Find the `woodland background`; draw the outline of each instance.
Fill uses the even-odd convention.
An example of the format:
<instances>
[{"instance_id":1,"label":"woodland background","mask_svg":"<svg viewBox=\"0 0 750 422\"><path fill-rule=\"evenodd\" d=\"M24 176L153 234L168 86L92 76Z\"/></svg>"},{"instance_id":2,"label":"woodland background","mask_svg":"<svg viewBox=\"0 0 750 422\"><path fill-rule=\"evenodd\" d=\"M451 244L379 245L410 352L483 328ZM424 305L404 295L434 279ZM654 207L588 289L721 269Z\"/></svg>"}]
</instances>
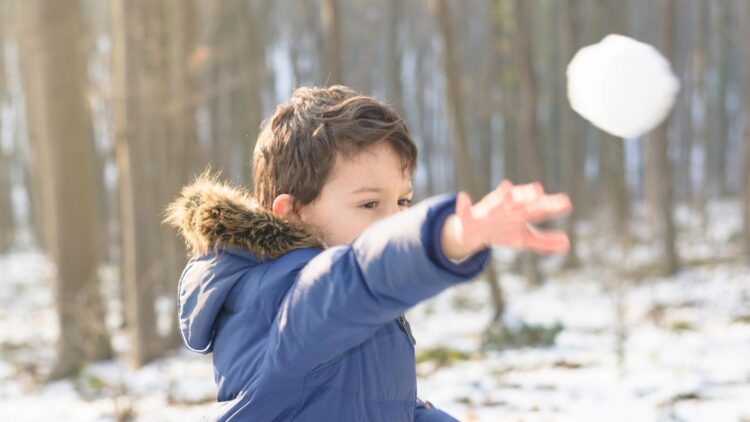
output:
<instances>
[{"instance_id":1,"label":"woodland background","mask_svg":"<svg viewBox=\"0 0 750 422\"><path fill-rule=\"evenodd\" d=\"M187 255L174 230L161 224L164 207L208 164L234 183L252 187L251 157L260 123L299 86L341 83L392 103L404 117L420 152L415 184L416 199L462 188L476 198L506 178L518 183L541 180L548 191L570 193L575 213L560 223L569 232L574 246L566 257L545 259L526 254L507 256L501 250L480 283L483 342L499 332L505 345L528 333L507 321L514 297L504 290L509 277L534 292L565 274L596 274L594 282L621 307L626 290L655 278L670 283L693 269L731 268L741 292L750 292L746 263L750 261L750 4L741 0L475 0L356 0L233 0L202 2L191 0L1 0L0 11L0 268L6 306L0 346L6 379L22 384L0 394L0 403L59 379L73 379L93 362L112 361L133 371L180 349L175 316L176 284ZM656 46L669 60L682 85L674 110L662 125L642 138L621 141L595 128L572 111L566 98L565 69L575 51L616 32ZM615 307L615 347L622 356L628 322L623 309ZM450 350L436 348L425 359L449 364ZM732 318L750 315L747 299ZM21 324L28 337L11 334ZM522 324L534 335L550 334ZM721 224L716 238L712 224Z\"/></svg>"}]
</instances>

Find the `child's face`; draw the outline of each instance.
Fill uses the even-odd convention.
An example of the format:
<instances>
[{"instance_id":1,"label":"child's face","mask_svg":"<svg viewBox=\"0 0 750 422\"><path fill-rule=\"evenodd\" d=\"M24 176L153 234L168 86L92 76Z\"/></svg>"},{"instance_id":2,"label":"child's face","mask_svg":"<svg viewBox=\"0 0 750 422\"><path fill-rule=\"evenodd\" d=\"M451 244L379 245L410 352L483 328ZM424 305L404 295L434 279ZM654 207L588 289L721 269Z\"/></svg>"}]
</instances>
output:
<instances>
[{"instance_id":1,"label":"child's face","mask_svg":"<svg viewBox=\"0 0 750 422\"><path fill-rule=\"evenodd\" d=\"M408 207L413 195L410 173L402 171L401 160L389 145L381 142L352 158L338 157L329 177L320 194L315 201L299 209L299 217L302 222L312 228L316 233L329 246L349 244L369 226L378 220L396 213Z\"/></svg>"}]
</instances>

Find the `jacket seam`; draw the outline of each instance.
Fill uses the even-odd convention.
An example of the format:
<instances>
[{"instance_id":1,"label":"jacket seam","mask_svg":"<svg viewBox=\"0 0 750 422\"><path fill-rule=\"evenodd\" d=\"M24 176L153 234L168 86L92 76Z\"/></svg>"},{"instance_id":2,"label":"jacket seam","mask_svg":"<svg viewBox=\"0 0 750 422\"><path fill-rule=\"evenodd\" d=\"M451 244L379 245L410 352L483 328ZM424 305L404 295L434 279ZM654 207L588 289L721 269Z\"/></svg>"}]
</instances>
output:
<instances>
[{"instance_id":1,"label":"jacket seam","mask_svg":"<svg viewBox=\"0 0 750 422\"><path fill-rule=\"evenodd\" d=\"M300 390L299 397L298 401L295 407L295 409L290 421L294 421L300 413L303 400L305 396L305 390L308 382L308 378L313 374L309 371L304 377L302 386Z\"/></svg>"},{"instance_id":2,"label":"jacket seam","mask_svg":"<svg viewBox=\"0 0 750 422\"><path fill-rule=\"evenodd\" d=\"M262 273L259 278L258 288L259 292L262 287L268 272L269 272L272 266L273 265L269 262L266 269ZM272 325L274 320L274 317L272 317L263 310L261 306L258 306L258 307L264 315L264 316L267 320L268 323Z\"/></svg>"}]
</instances>

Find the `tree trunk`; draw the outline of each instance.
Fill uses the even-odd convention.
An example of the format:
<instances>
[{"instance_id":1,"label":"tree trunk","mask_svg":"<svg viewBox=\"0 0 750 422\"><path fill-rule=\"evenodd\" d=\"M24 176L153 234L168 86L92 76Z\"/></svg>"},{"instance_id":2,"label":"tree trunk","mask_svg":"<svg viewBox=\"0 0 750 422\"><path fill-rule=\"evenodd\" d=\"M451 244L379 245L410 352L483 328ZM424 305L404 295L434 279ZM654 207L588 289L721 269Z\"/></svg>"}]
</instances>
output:
<instances>
[{"instance_id":1,"label":"tree trunk","mask_svg":"<svg viewBox=\"0 0 750 422\"><path fill-rule=\"evenodd\" d=\"M681 75L677 76L681 79L681 88L684 101L677 105L679 110L680 122L676 125L680 130L678 138L681 142L679 159L680 167L675 169L676 176L675 199L677 203L689 203L693 197L692 180L693 154L695 139L693 116L692 112L695 95L695 64L693 60L694 54L693 46L695 43L693 35L701 30L694 23L693 17L696 13L694 1L683 6L682 19L678 24L678 35L676 36L678 41L684 40L678 50L681 54L681 63L675 66L682 70Z\"/></svg>"},{"instance_id":2,"label":"tree trunk","mask_svg":"<svg viewBox=\"0 0 750 422\"><path fill-rule=\"evenodd\" d=\"M236 3L227 2L211 2L213 29L209 41L211 48L209 71L205 101L210 114L211 138L210 136L211 156L210 164L213 170L231 176L242 174L241 161L236 158L231 132L231 109L229 91L232 77L230 62L230 57L240 37L235 33L237 13Z\"/></svg>"},{"instance_id":3,"label":"tree trunk","mask_svg":"<svg viewBox=\"0 0 750 422\"><path fill-rule=\"evenodd\" d=\"M386 98L390 104L392 104L402 117L405 111L403 101L401 70L402 60L402 49L399 41L400 37L401 17L403 13L403 7L402 0L390 0L388 5L387 36L387 50L386 55L387 61L386 84L387 91Z\"/></svg>"},{"instance_id":4,"label":"tree trunk","mask_svg":"<svg viewBox=\"0 0 750 422\"><path fill-rule=\"evenodd\" d=\"M344 78L342 62L342 42L339 0L321 0L321 22L324 40L322 65L325 85L344 84Z\"/></svg>"},{"instance_id":5,"label":"tree trunk","mask_svg":"<svg viewBox=\"0 0 750 422\"><path fill-rule=\"evenodd\" d=\"M146 15L150 6L143 0L136 1L113 0L112 6L114 119L119 179L120 212L122 231L122 282L124 297L124 310L130 344L130 363L138 368L159 354L160 341L156 327L155 298L154 288L161 273L158 260L158 224L160 212L156 210L153 204L157 196L150 171L153 164L151 146L153 135L155 113L152 82L155 75L147 73L149 29Z\"/></svg>"},{"instance_id":6,"label":"tree trunk","mask_svg":"<svg viewBox=\"0 0 750 422\"><path fill-rule=\"evenodd\" d=\"M0 140L0 254L6 252L13 243L15 235L15 225L13 215L13 209L11 197L12 184L11 173L11 165L10 158L2 147L2 140ZM7 81L5 71L5 62L4 58L5 52L5 30L7 22L5 15L5 4L0 4L0 105L6 105L8 98L8 92ZM5 124L2 113L0 116L0 130L4 130Z\"/></svg>"},{"instance_id":7,"label":"tree trunk","mask_svg":"<svg viewBox=\"0 0 750 422\"><path fill-rule=\"evenodd\" d=\"M289 0L292 5L290 21L292 36L290 48L290 60L292 64L295 85L302 86L312 84L319 84L317 76L320 70L317 65L319 58L323 54L318 52L322 45L320 34L317 28L319 24L319 16L311 10L316 5L311 2L304 1L300 2L293 0Z\"/></svg>"},{"instance_id":8,"label":"tree trunk","mask_svg":"<svg viewBox=\"0 0 750 422\"><path fill-rule=\"evenodd\" d=\"M480 143L480 161L479 170L480 176L479 189L483 192L493 190L492 168L494 152L494 139L492 125L494 107L493 88L501 84L501 79L498 75L498 57L502 56L501 40L502 22L496 18L496 13L487 13L487 22L489 30L488 50L493 53L488 57L484 57L480 65L479 85L476 93L478 101L478 139ZM500 274L493 259L490 259L486 273L491 302L494 310L493 321L500 321L505 309L504 299L500 283Z\"/></svg>"},{"instance_id":9,"label":"tree trunk","mask_svg":"<svg viewBox=\"0 0 750 422\"><path fill-rule=\"evenodd\" d=\"M161 68L166 71L161 75L163 86L172 88L165 95L163 122L156 122L166 128L166 139L162 140L164 153L159 156L161 163L157 166L161 171L159 187L159 208L163 208L179 194L182 186L189 182L196 170L195 152L198 147L196 123L196 106L197 64L191 64L190 58L196 48L195 6L191 1L171 0L165 4L166 24L164 28L168 54L164 54ZM163 259L163 287L162 294L173 300L181 272L186 263L184 244L168 226L160 226L161 248ZM170 330L161 345L162 351L172 348L180 344L178 321L172 320Z\"/></svg>"},{"instance_id":10,"label":"tree trunk","mask_svg":"<svg viewBox=\"0 0 750 422\"><path fill-rule=\"evenodd\" d=\"M727 109L726 100L730 76L731 56L732 55L729 32L731 27L731 2L713 2L716 8L716 18L720 20L717 26L716 33L720 38L718 52L718 67L719 83L716 101L716 112L715 129L713 142L717 146L715 164L717 183L717 192L720 198L726 197L728 193L728 187L727 172L729 125L727 118Z\"/></svg>"},{"instance_id":11,"label":"tree trunk","mask_svg":"<svg viewBox=\"0 0 750 422\"><path fill-rule=\"evenodd\" d=\"M502 94L501 105L503 120L503 139L502 148L504 180L519 181L520 165L518 158L520 125L517 117L519 101L518 75L513 62L515 58L515 47L516 27L513 4L509 2L496 2L496 15L500 21L502 32L501 39L507 40L502 45L503 57L508 65L502 66L501 79ZM520 269L522 263L520 258L515 262Z\"/></svg>"},{"instance_id":12,"label":"tree trunk","mask_svg":"<svg viewBox=\"0 0 750 422\"><path fill-rule=\"evenodd\" d=\"M11 165L9 157L0 149L0 254L7 252L14 242L15 234L15 228L11 195L12 182L11 177ZM0 128L4 125L0 115Z\"/></svg>"},{"instance_id":13,"label":"tree trunk","mask_svg":"<svg viewBox=\"0 0 750 422\"><path fill-rule=\"evenodd\" d=\"M38 54L19 54L20 68L23 78L22 82L25 100L27 137L30 145L29 161L25 171L29 192L29 201L31 208L32 226L36 241L43 250L51 251L53 247L50 231L52 227L51 212L53 195L50 184L43 181L46 169L51 167L49 151L40 144L34 145L43 135L42 128L45 123L41 120L42 112L28 112L36 107L34 101L43 101L44 96L38 59ZM19 24L18 29L18 34L20 53L31 48L38 48L26 38L24 24ZM15 4L16 14L20 21L24 18L20 0L16 0Z\"/></svg>"},{"instance_id":14,"label":"tree trunk","mask_svg":"<svg viewBox=\"0 0 750 422\"><path fill-rule=\"evenodd\" d=\"M707 200L710 177L708 170L710 137L709 126L707 120L709 113L709 93L708 78L709 52L708 43L710 31L709 7L707 1L699 1L697 9L696 42L695 63L697 98L696 102L701 109L702 117L698 120L699 124L696 133L700 139L702 151L702 162L703 172L693 204L694 208L701 214L701 227L705 228L707 224Z\"/></svg>"},{"instance_id":15,"label":"tree trunk","mask_svg":"<svg viewBox=\"0 0 750 422\"><path fill-rule=\"evenodd\" d=\"M518 155L520 166L518 174L519 178L518 182L525 183L543 180L541 164L541 151L536 118L536 88L532 58L532 38L533 28L531 3L523 0L514 0L514 7L516 27L514 45L515 54L514 63L519 84L519 103L518 112L519 130L517 135ZM542 277L538 264L538 259L536 255L529 253L522 253L522 261L525 275L532 285L541 285Z\"/></svg>"},{"instance_id":16,"label":"tree trunk","mask_svg":"<svg viewBox=\"0 0 750 422\"><path fill-rule=\"evenodd\" d=\"M627 235L627 225L629 217L630 202L626 182L624 144L621 139L597 129L599 160L599 171L600 181L597 192L605 226L611 228L612 232L623 240ZM627 3L619 0L597 0L595 14L595 25L597 29L597 42L608 33L627 34Z\"/></svg>"},{"instance_id":17,"label":"tree trunk","mask_svg":"<svg viewBox=\"0 0 750 422\"><path fill-rule=\"evenodd\" d=\"M427 47L421 45L417 54L417 69L426 76L422 78L417 78L417 109L420 131L420 135L422 139L422 149L419 154L421 162L425 171L426 179L426 184L425 188L427 196L436 194L435 167L435 160L430 158L435 152L435 141L434 120L429 93L434 83L433 77L425 71L430 67L426 62L427 58Z\"/></svg>"},{"instance_id":18,"label":"tree trunk","mask_svg":"<svg viewBox=\"0 0 750 422\"><path fill-rule=\"evenodd\" d=\"M458 178L459 189L467 191L476 201L485 193L480 185L485 185L486 181L480 184L474 172L475 167L471 161L467 137L467 133L459 71L457 67L456 52L454 46L454 35L450 9L447 0L439 0L438 5L438 13L444 46L444 54L443 61L445 72L446 90L449 96L448 101L449 114L452 121L452 136L453 150L456 157L454 162ZM504 306L497 275L493 267L486 275L496 319L499 319L503 312ZM487 180L490 176L484 175Z\"/></svg>"},{"instance_id":19,"label":"tree trunk","mask_svg":"<svg viewBox=\"0 0 750 422\"><path fill-rule=\"evenodd\" d=\"M653 181L656 185L657 198L658 238L662 245L662 270L665 275L673 275L678 269L678 259L676 247L676 232L673 217L673 201L674 182L672 174L672 166L669 156L669 131L672 119L671 115L659 126L652 141L654 156L650 163L653 167L652 172L654 176ZM675 55L675 0L665 0L662 12L662 52L673 64Z\"/></svg>"},{"instance_id":20,"label":"tree trunk","mask_svg":"<svg viewBox=\"0 0 750 422\"><path fill-rule=\"evenodd\" d=\"M481 194L476 176L473 171L474 167L471 160L468 143L466 136L466 120L464 115L463 96L461 90L459 70L457 66L455 54L451 13L447 0L439 0L437 10L440 23L440 29L444 45L444 53L443 62L445 74L446 90L448 94L448 114L451 119L451 140L455 157L455 164L459 189L464 189L476 200Z\"/></svg>"},{"instance_id":21,"label":"tree trunk","mask_svg":"<svg viewBox=\"0 0 750 422\"><path fill-rule=\"evenodd\" d=\"M743 21L742 30L744 34L744 67L745 93L743 102L744 122L743 131L744 149L741 181L743 204L743 244L746 262L750 263L750 41L750 5L746 2L742 2L742 17Z\"/></svg>"},{"instance_id":22,"label":"tree trunk","mask_svg":"<svg viewBox=\"0 0 750 422\"><path fill-rule=\"evenodd\" d=\"M570 240L570 248L565 260L565 267L572 268L580 266L580 261L577 250L578 239L576 226L580 218L579 207L583 206L580 195L581 188L580 181L583 177L583 163L580 152L585 149L585 140L578 136L577 128L581 126L578 116L576 116L566 100L563 109L562 126L563 148L563 168L564 190L570 195L573 206L573 210L567 219L565 228ZM564 67L568 64L575 52L575 38L577 24L580 20L578 14L580 10L580 6L577 0L567 0L562 9L562 20L561 47ZM565 67L560 72L564 74Z\"/></svg>"},{"instance_id":23,"label":"tree trunk","mask_svg":"<svg viewBox=\"0 0 750 422\"><path fill-rule=\"evenodd\" d=\"M234 90L235 100L245 104L243 108L235 108L234 118L235 122L235 138L239 144L238 148L242 151L243 163L243 181L245 185L252 185L253 175L253 153L263 115L263 98L264 90L273 85L271 77L266 70L266 49L268 24L271 2L267 0L263 0L255 3L255 8L250 4L245 4L244 14L246 22L250 22L245 33L245 42L241 44L248 47L237 52L239 60L236 72L243 75L243 81L238 90Z\"/></svg>"},{"instance_id":24,"label":"tree trunk","mask_svg":"<svg viewBox=\"0 0 750 422\"><path fill-rule=\"evenodd\" d=\"M104 315L104 306L98 290L98 255L96 235L96 205L94 181L94 152L90 128L90 116L84 96L85 80L85 57L80 48L82 44L80 11L76 0L62 0L51 2L36 0L25 0L16 2L20 25L21 52L28 60L23 82L26 89L28 121L36 126L33 132L32 145L45 159L36 167L45 198L48 252L57 267L55 291L60 331L57 349L57 362L50 375L51 380L69 375L89 360L111 357L111 350Z\"/></svg>"}]
</instances>

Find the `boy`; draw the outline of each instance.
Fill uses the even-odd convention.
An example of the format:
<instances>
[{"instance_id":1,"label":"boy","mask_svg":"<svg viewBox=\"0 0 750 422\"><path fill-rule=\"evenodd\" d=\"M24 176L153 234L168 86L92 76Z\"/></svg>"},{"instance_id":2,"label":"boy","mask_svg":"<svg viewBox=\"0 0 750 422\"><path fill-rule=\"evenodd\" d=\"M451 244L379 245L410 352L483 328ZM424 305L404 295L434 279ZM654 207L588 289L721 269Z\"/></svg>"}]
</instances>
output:
<instances>
[{"instance_id":1,"label":"boy","mask_svg":"<svg viewBox=\"0 0 750 422\"><path fill-rule=\"evenodd\" d=\"M254 197L204 176L185 189L168 210L167 221L180 230L193 256L181 276L179 291L179 321L184 344L195 352L212 353L218 392L214 419L241 421L454 421L452 417L417 398L413 336L403 315L407 309L453 285L472 279L485 268L490 244L550 253L566 251L569 243L564 232L538 232L529 223L565 214L571 209L566 195L545 195L538 184L517 187L506 181L474 206L465 193L435 197L408 208L412 197L411 177L416 163L416 149L403 122L390 106L341 86L326 88L301 88L265 122L254 152Z\"/></svg>"}]
</instances>

